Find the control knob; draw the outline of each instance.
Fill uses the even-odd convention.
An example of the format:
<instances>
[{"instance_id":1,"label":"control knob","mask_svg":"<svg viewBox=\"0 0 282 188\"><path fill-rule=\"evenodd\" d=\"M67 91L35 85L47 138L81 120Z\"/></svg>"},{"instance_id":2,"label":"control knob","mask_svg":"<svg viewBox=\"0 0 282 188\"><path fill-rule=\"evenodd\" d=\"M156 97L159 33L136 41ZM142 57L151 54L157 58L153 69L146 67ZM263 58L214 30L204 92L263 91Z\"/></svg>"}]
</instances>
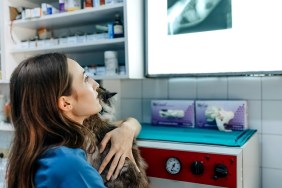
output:
<instances>
[{"instance_id":1,"label":"control knob","mask_svg":"<svg viewBox=\"0 0 282 188\"><path fill-rule=\"evenodd\" d=\"M228 171L227 167L223 164L216 164L214 168L214 179L223 178L227 176L228 175Z\"/></svg>"},{"instance_id":2,"label":"control knob","mask_svg":"<svg viewBox=\"0 0 282 188\"><path fill-rule=\"evenodd\" d=\"M200 175L204 173L204 167L203 163L198 161L194 161L191 165L190 168L191 172L196 175Z\"/></svg>"}]
</instances>

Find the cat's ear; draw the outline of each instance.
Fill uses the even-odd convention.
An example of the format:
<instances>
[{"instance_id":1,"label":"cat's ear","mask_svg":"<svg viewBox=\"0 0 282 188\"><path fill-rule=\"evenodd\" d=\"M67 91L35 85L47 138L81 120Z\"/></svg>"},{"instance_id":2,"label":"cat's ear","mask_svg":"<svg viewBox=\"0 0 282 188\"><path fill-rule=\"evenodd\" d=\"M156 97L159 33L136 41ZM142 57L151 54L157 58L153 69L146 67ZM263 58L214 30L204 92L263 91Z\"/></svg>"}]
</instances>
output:
<instances>
[{"instance_id":1,"label":"cat's ear","mask_svg":"<svg viewBox=\"0 0 282 188\"><path fill-rule=\"evenodd\" d=\"M109 92L108 94L108 98L110 98L116 95L118 93L114 92Z\"/></svg>"},{"instance_id":2,"label":"cat's ear","mask_svg":"<svg viewBox=\"0 0 282 188\"><path fill-rule=\"evenodd\" d=\"M102 99L103 98L105 100L107 100L116 95L118 93L114 92L111 92L107 90L101 86L98 87L100 88L97 88L98 95L100 95Z\"/></svg>"}]
</instances>

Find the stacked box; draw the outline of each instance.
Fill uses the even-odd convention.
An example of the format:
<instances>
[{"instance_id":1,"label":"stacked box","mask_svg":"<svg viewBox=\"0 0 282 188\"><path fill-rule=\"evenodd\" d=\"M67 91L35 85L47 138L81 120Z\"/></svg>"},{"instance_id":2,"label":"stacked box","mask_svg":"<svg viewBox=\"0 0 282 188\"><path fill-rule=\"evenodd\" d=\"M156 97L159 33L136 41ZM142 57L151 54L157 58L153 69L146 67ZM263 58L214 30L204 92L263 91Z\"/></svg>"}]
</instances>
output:
<instances>
[{"instance_id":1,"label":"stacked box","mask_svg":"<svg viewBox=\"0 0 282 188\"><path fill-rule=\"evenodd\" d=\"M188 127L194 127L195 123L194 102L193 100L152 100L151 103L151 123L154 125L167 125L171 126Z\"/></svg>"},{"instance_id":2,"label":"stacked box","mask_svg":"<svg viewBox=\"0 0 282 188\"><path fill-rule=\"evenodd\" d=\"M200 100L202 101L197 101L195 102L196 120L195 127L198 128L204 128L219 129L219 124L223 124L224 128L223 129L228 131L229 130L244 130L248 128L247 121L247 102L243 100L237 100L229 101L231 100L226 101L222 100Z\"/></svg>"}]
</instances>

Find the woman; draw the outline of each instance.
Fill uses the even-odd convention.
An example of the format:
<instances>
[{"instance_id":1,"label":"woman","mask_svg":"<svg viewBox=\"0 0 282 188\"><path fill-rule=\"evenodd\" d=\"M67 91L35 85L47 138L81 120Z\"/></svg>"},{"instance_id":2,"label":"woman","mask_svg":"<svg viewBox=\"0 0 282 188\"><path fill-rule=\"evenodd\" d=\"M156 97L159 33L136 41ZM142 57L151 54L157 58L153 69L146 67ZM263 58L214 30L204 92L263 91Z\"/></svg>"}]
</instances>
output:
<instances>
[{"instance_id":1,"label":"woman","mask_svg":"<svg viewBox=\"0 0 282 188\"><path fill-rule=\"evenodd\" d=\"M99 84L84 74L84 70L78 63L73 60L69 59L63 54L53 53L32 57L20 63L13 73L10 80L11 115L15 130L15 135L9 158L9 162L7 172L8 188L54 187L76 187L104 187L103 182L99 174L86 160L86 153L94 152L95 147L91 145L93 137L88 129L82 125L83 120L93 114L97 113L101 110L101 106L97 97L97 89ZM109 133L102 142L101 147L101 153L109 140L112 144L112 148L99 170L100 173L112 158L113 160L107 178L116 178L124 163L125 158L128 157L135 162L132 156L131 147L133 139L140 131L140 125L135 119L131 118L122 123L120 127Z\"/></svg>"}]
</instances>

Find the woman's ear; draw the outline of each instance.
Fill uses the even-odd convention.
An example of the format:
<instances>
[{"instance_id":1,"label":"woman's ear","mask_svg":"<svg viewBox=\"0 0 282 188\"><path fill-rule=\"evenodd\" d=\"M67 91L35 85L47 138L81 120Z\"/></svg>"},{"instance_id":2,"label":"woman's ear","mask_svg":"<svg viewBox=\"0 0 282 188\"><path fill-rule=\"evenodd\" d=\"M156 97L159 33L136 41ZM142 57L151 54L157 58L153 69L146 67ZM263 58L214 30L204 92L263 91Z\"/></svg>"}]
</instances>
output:
<instances>
[{"instance_id":1,"label":"woman's ear","mask_svg":"<svg viewBox=\"0 0 282 188\"><path fill-rule=\"evenodd\" d=\"M73 107L71 102L71 98L66 96L61 96L58 100L58 106L60 110L64 111L68 111L72 110Z\"/></svg>"}]
</instances>

